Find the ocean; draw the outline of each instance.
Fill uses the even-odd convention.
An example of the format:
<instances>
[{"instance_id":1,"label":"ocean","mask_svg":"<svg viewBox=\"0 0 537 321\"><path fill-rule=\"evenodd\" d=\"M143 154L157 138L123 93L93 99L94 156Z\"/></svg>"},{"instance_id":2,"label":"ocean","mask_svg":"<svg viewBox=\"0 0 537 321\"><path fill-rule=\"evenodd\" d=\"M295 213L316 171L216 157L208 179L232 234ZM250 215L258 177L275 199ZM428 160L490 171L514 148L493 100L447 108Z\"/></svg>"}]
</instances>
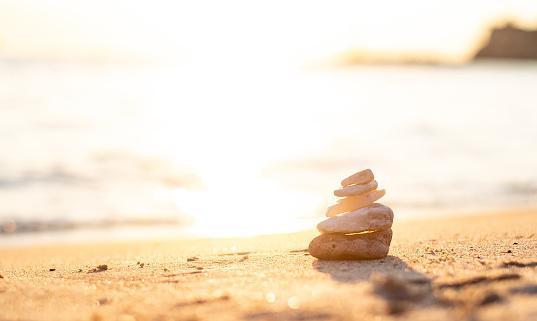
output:
<instances>
[{"instance_id":1,"label":"ocean","mask_svg":"<svg viewBox=\"0 0 537 321\"><path fill-rule=\"evenodd\" d=\"M370 167L387 195L379 201L393 208L397 220L474 212L485 209L537 207L537 61L486 61L457 65L365 65L328 69L281 69L258 66L245 68L229 66L131 66L11 61L0 61L0 246L132 238L236 236L289 232L311 228L322 219L326 207L337 200L331 193L348 174Z\"/></svg>"}]
</instances>

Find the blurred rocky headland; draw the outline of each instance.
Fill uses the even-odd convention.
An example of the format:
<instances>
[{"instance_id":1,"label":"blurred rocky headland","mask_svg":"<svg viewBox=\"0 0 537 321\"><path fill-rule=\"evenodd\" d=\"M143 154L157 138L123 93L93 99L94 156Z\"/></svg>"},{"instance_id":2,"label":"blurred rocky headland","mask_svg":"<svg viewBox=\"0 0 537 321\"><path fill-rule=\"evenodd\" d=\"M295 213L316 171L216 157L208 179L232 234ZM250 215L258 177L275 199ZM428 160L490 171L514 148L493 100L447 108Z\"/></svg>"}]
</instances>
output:
<instances>
[{"instance_id":1,"label":"blurred rocky headland","mask_svg":"<svg viewBox=\"0 0 537 321\"><path fill-rule=\"evenodd\" d=\"M525 29L519 28L510 23L507 23L500 27L494 27L483 32L481 44L476 44L474 49L469 49L469 53L454 58L447 55L437 54L425 51L376 51L358 47L347 50L322 60L317 63L318 66L336 66L343 67L364 64L431 64L433 65L451 63L465 63L475 61L481 59L494 59L529 60L537 59L537 30Z\"/></svg>"},{"instance_id":2,"label":"blurred rocky headland","mask_svg":"<svg viewBox=\"0 0 537 321\"><path fill-rule=\"evenodd\" d=\"M474 59L487 58L525 59L537 59L537 30L526 30L515 28L513 25L509 24L502 28L496 28L492 30L488 43L476 53Z\"/></svg>"}]
</instances>

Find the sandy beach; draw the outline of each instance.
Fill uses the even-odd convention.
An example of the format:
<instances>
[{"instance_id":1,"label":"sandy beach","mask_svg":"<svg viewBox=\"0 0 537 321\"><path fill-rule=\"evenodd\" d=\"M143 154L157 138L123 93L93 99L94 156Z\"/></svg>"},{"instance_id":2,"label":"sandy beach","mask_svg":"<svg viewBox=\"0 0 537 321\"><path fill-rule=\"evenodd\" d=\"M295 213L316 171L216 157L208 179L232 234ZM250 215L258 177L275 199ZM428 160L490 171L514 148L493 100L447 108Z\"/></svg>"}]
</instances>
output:
<instances>
[{"instance_id":1,"label":"sandy beach","mask_svg":"<svg viewBox=\"0 0 537 321\"><path fill-rule=\"evenodd\" d=\"M394 222L394 236L388 257L370 261L319 261L307 253L308 242L319 233L315 230L299 233L241 238L170 240L60 245L41 247L2 249L0 253L0 320L317 320L537 320L537 211L526 209L427 220Z\"/></svg>"}]
</instances>

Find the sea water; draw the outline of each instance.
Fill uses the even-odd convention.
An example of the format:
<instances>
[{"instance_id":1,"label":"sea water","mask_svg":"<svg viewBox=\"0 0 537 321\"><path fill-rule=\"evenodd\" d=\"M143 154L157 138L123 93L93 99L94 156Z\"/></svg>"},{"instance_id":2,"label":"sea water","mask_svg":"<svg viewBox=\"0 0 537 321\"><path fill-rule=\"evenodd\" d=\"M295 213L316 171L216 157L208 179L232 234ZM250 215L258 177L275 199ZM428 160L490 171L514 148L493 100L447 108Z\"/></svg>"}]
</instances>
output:
<instances>
[{"instance_id":1,"label":"sea water","mask_svg":"<svg viewBox=\"0 0 537 321\"><path fill-rule=\"evenodd\" d=\"M532 207L537 205L537 62L499 62L489 61L459 65L367 65L330 69L292 69L209 67L87 65L83 64L1 61L0 66L0 245L29 244L48 240L164 236L224 236L287 232L312 227L323 217L325 207L337 200L331 193L348 174L370 167L387 194L380 202L393 208L398 220L477 209L508 207Z\"/></svg>"}]
</instances>

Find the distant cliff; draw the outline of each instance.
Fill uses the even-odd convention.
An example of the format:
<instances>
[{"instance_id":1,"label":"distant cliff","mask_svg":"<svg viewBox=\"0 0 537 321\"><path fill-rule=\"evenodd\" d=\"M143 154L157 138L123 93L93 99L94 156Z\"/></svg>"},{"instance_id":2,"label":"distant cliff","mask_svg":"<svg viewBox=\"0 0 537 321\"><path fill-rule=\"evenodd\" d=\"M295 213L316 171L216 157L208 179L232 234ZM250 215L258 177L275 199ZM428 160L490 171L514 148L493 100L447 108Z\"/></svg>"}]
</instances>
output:
<instances>
[{"instance_id":1,"label":"distant cliff","mask_svg":"<svg viewBox=\"0 0 537 321\"><path fill-rule=\"evenodd\" d=\"M474 57L475 59L484 58L499 58L522 59L537 59L537 31L528 31L516 28L510 25L500 29L493 29L488 44L479 51Z\"/></svg>"}]
</instances>

